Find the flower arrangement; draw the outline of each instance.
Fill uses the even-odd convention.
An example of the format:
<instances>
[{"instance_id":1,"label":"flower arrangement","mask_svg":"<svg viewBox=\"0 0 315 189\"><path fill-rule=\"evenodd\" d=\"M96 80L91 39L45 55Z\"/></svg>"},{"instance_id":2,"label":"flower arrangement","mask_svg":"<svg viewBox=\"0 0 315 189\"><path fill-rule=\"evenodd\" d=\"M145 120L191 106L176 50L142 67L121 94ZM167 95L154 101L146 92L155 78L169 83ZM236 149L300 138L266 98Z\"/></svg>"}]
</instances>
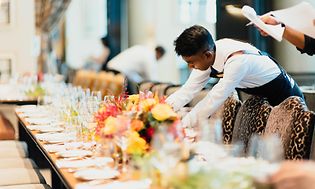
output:
<instances>
[{"instance_id":1,"label":"flower arrangement","mask_svg":"<svg viewBox=\"0 0 315 189\"><path fill-rule=\"evenodd\" d=\"M46 93L45 89L42 86L38 84L34 86L30 89L26 91L25 92L26 96L31 97L29 98L34 98L43 97Z\"/></svg>"},{"instance_id":2,"label":"flower arrangement","mask_svg":"<svg viewBox=\"0 0 315 189\"><path fill-rule=\"evenodd\" d=\"M150 92L144 93L140 92L140 94L132 95L129 96L123 95L111 98L102 104L99 110L94 117L96 124L97 122L96 133L97 138L112 138L117 135L126 134L128 141L127 153L132 154L143 154L147 149L156 129L161 125L166 125L169 127L169 131L173 131L174 126L179 119L178 115L174 112L170 106L165 103L165 98L159 98Z\"/></svg>"}]
</instances>

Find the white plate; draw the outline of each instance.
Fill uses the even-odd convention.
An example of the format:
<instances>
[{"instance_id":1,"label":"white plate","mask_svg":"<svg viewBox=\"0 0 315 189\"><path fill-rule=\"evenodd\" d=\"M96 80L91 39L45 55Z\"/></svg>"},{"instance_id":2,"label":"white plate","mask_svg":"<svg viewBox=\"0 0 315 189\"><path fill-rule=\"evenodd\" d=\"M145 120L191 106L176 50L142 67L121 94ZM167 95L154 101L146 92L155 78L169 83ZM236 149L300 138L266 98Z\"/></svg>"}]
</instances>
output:
<instances>
[{"instance_id":1,"label":"white plate","mask_svg":"<svg viewBox=\"0 0 315 189\"><path fill-rule=\"evenodd\" d=\"M51 153L55 153L60 151L64 151L65 150L65 146L64 145L52 144L46 144L48 145L43 145L44 149L49 152Z\"/></svg>"},{"instance_id":2,"label":"white plate","mask_svg":"<svg viewBox=\"0 0 315 189\"><path fill-rule=\"evenodd\" d=\"M59 168L81 168L85 167L100 166L105 166L109 163L113 162L113 159L108 157L98 157L96 158L91 159L75 160L67 160L61 159L63 160L57 160L56 163Z\"/></svg>"},{"instance_id":3,"label":"white plate","mask_svg":"<svg viewBox=\"0 0 315 189\"><path fill-rule=\"evenodd\" d=\"M49 124L53 122L54 120L47 118L25 118L26 121L31 124L38 125L45 124Z\"/></svg>"},{"instance_id":4,"label":"white plate","mask_svg":"<svg viewBox=\"0 0 315 189\"><path fill-rule=\"evenodd\" d=\"M64 130L63 128L58 126L42 125L33 125L26 127L30 130L34 130L42 132L60 132Z\"/></svg>"},{"instance_id":5,"label":"white plate","mask_svg":"<svg viewBox=\"0 0 315 189\"><path fill-rule=\"evenodd\" d=\"M62 127L41 127L37 129L39 130L38 131L46 133L44 132L60 132L64 130Z\"/></svg>"},{"instance_id":6,"label":"white plate","mask_svg":"<svg viewBox=\"0 0 315 189\"><path fill-rule=\"evenodd\" d=\"M43 133L39 134L36 134L35 136L38 140L43 141L49 143L60 143L70 141L74 139L72 136L67 135L63 133Z\"/></svg>"},{"instance_id":7,"label":"white plate","mask_svg":"<svg viewBox=\"0 0 315 189\"><path fill-rule=\"evenodd\" d=\"M91 156L92 154L92 152L87 150L67 150L59 152L58 151L57 155L64 158L75 157L80 157Z\"/></svg>"},{"instance_id":8,"label":"white plate","mask_svg":"<svg viewBox=\"0 0 315 189\"><path fill-rule=\"evenodd\" d=\"M115 177L119 176L119 172L116 170L111 169L107 168L105 169L93 169L81 170L74 173L74 176L79 179L86 180L93 180L108 179L117 178Z\"/></svg>"}]
</instances>

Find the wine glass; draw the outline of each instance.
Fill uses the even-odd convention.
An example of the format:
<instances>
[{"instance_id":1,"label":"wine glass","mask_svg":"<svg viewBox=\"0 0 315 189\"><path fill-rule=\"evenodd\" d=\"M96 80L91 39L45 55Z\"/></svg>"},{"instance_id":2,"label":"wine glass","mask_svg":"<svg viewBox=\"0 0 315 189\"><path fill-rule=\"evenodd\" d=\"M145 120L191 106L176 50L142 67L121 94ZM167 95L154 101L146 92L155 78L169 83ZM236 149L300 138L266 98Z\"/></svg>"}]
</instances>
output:
<instances>
[{"instance_id":1,"label":"wine glass","mask_svg":"<svg viewBox=\"0 0 315 189\"><path fill-rule=\"evenodd\" d=\"M121 169L123 173L126 173L127 171L127 152L126 152L128 145L128 139L126 135L127 134L120 134L114 137L116 138L114 139L116 144L120 147L122 154L122 165Z\"/></svg>"}]
</instances>

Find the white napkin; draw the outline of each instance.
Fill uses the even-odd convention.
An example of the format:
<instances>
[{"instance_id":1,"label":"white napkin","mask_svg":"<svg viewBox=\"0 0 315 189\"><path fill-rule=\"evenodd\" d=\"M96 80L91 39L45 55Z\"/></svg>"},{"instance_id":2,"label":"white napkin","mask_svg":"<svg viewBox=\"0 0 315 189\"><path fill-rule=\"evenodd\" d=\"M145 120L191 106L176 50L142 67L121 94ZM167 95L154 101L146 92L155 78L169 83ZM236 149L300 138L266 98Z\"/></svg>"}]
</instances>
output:
<instances>
[{"instance_id":1,"label":"white napkin","mask_svg":"<svg viewBox=\"0 0 315 189\"><path fill-rule=\"evenodd\" d=\"M111 162L113 162L113 159L108 157L99 157L91 159L77 160L57 160L56 163L58 168L79 168L86 167L99 166L103 166Z\"/></svg>"},{"instance_id":2,"label":"white napkin","mask_svg":"<svg viewBox=\"0 0 315 189\"><path fill-rule=\"evenodd\" d=\"M80 184L75 188L78 189L150 189L151 181L150 179L145 179L143 180L125 181L126 182L115 181L108 184L100 185L92 186L94 185L84 184Z\"/></svg>"}]
</instances>

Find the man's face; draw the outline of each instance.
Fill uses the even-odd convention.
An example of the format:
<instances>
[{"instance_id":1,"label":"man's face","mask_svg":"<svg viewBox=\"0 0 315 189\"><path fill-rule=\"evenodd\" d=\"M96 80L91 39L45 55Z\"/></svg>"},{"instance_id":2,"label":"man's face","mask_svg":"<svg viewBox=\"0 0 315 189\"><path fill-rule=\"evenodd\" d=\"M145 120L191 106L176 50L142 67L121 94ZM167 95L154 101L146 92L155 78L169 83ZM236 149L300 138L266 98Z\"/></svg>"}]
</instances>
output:
<instances>
[{"instance_id":1,"label":"man's face","mask_svg":"<svg viewBox=\"0 0 315 189\"><path fill-rule=\"evenodd\" d=\"M201 70L207 70L209 67L213 65L215 58L215 54L214 52L209 50L204 50L206 51L202 51L194 55L190 56L182 56L183 59L188 63L188 67L191 68Z\"/></svg>"}]
</instances>

